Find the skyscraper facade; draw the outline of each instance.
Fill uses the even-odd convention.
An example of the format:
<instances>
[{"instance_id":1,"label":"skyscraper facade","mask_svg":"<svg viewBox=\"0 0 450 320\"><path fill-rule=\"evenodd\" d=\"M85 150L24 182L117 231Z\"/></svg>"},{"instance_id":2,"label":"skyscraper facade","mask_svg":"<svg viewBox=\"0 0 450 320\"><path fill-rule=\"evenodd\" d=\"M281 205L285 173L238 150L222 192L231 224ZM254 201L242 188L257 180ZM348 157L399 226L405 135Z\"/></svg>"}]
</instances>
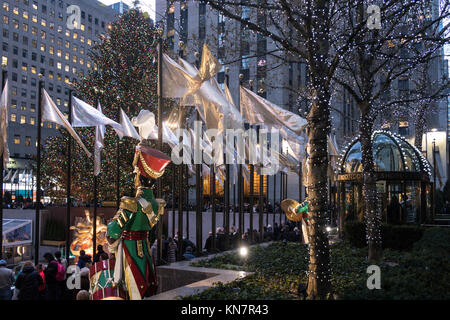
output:
<instances>
[{"instance_id":1,"label":"skyscraper facade","mask_svg":"<svg viewBox=\"0 0 450 320\"><path fill-rule=\"evenodd\" d=\"M8 143L11 156L11 167L19 167L26 164L36 153L38 90L39 74L42 74L45 88L58 107L66 114L69 101L69 83L87 74L94 66L87 55L100 35L106 33L108 24L115 19L117 12L97 1L83 0L1 0L1 10L2 27L0 41L2 45L1 52L1 63L6 66L11 91L9 116ZM57 134L57 126L53 123L42 123L42 138Z\"/></svg>"}]
</instances>

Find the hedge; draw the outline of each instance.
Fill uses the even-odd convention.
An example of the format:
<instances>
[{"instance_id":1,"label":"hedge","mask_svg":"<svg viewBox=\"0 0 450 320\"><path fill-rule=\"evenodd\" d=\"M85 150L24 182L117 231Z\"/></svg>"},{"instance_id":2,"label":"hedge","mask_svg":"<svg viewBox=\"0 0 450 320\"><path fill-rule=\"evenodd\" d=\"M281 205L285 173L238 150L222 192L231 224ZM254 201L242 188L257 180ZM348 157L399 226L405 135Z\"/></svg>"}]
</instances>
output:
<instances>
[{"instance_id":1,"label":"hedge","mask_svg":"<svg viewBox=\"0 0 450 320\"><path fill-rule=\"evenodd\" d=\"M367 248L353 248L349 242L338 242L330 246L331 266L331 280L334 291L334 298L341 300L353 299L388 300L450 300L450 229L438 228L428 228L424 230L422 239L415 243L410 251L404 252L388 249L384 250L382 259L378 264L381 269L381 290L368 290L367 285L367 267L373 263L367 260ZM215 287L206 290L198 294L180 297L187 300L196 299L206 300L261 299L302 299L297 290L300 284L305 285L307 281L308 261L309 256L307 246L300 243L289 243L284 245L280 242L275 242L266 247L255 246L251 248L247 259L241 259L236 252L196 263L201 266L227 269L237 264L242 270L254 272L251 276L225 284L218 283Z\"/></svg>"},{"instance_id":2,"label":"hedge","mask_svg":"<svg viewBox=\"0 0 450 320\"><path fill-rule=\"evenodd\" d=\"M424 232L424 228L418 226L408 225L392 225L382 224L381 228L382 238L382 245L384 249L404 250L408 250L412 249L414 243L421 239ZM355 221L349 221L344 226L345 239L354 247L361 248L367 246L366 235L366 227L363 222Z\"/></svg>"}]
</instances>

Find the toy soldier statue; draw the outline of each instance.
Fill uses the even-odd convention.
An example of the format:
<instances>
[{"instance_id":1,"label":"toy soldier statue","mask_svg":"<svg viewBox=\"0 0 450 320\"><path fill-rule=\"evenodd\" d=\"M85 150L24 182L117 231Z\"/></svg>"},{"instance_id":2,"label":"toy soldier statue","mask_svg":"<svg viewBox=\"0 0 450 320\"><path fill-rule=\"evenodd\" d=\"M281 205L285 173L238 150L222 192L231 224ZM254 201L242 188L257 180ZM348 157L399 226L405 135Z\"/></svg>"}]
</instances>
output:
<instances>
[{"instance_id":1,"label":"toy soldier statue","mask_svg":"<svg viewBox=\"0 0 450 320\"><path fill-rule=\"evenodd\" d=\"M113 219L108 225L107 238L110 244L109 251L115 254L115 260L114 273L108 270L108 275L91 278L91 291L93 291L93 300L96 291L105 291L104 287L110 286L100 282L106 281L118 291L112 295L123 296L123 288L129 300L139 300L155 294L157 289L157 282L155 262L151 254L151 246L148 239L150 231L157 223L164 211L165 201L161 199L155 199L153 192L155 181L163 175L166 167L170 162L170 158L164 154L141 143L137 146L133 163L135 175L136 197L122 197L119 210ZM102 270L110 269L109 263L113 264L111 259L107 266L106 261L100 261L98 266L91 267L91 275L99 274ZM105 299L105 294L98 294L96 298ZM93 290L96 285L98 290Z\"/></svg>"},{"instance_id":2,"label":"toy soldier statue","mask_svg":"<svg viewBox=\"0 0 450 320\"><path fill-rule=\"evenodd\" d=\"M305 202L300 203L294 200L290 199L286 199L281 202L281 208L285 213L287 218L292 221L298 222L302 221L302 231L304 243L307 244L309 243L308 234L309 217L308 216L308 200L303 201Z\"/></svg>"}]
</instances>

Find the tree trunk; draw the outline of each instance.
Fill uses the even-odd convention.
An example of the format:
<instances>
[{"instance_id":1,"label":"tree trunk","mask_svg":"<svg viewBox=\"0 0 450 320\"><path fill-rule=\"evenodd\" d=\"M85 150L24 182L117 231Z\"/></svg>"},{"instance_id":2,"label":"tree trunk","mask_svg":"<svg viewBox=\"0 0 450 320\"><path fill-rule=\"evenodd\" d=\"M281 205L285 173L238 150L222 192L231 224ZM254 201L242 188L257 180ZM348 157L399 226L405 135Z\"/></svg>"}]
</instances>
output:
<instances>
[{"instance_id":1,"label":"tree trunk","mask_svg":"<svg viewBox=\"0 0 450 320\"><path fill-rule=\"evenodd\" d=\"M425 119L424 115L426 107L422 104L419 104L419 106L417 109L414 121L415 131L415 137L414 144L416 148L420 151L422 151L422 139L425 128Z\"/></svg>"},{"instance_id":2,"label":"tree trunk","mask_svg":"<svg viewBox=\"0 0 450 320\"><path fill-rule=\"evenodd\" d=\"M309 254L310 255L309 268L308 289L307 291L309 299L327 299L331 289L331 275L329 270L330 262L328 236L325 231L326 221L328 209L327 184L328 161L327 150L327 137L329 129L329 96L328 92L319 92L315 91L313 100L308 119L309 156L308 167L308 197L309 203L308 214L310 219L309 236L310 247Z\"/></svg>"},{"instance_id":3,"label":"tree trunk","mask_svg":"<svg viewBox=\"0 0 450 320\"><path fill-rule=\"evenodd\" d=\"M308 230L309 236L309 271L307 291L308 299L329 299L332 291L331 283L330 262L328 235L325 231L328 213L328 163L327 140L330 129L330 96L328 80L330 71L328 61L330 48L329 11L330 0L312 0L311 5L311 23L307 29L309 34L306 44L310 77L311 107L308 117L308 136L309 140L308 161L308 197L309 203L308 212L310 223Z\"/></svg>"},{"instance_id":4,"label":"tree trunk","mask_svg":"<svg viewBox=\"0 0 450 320\"><path fill-rule=\"evenodd\" d=\"M373 119L367 114L363 114L361 118L360 137L362 155L363 177L364 207L366 226L366 236L368 243L368 260L380 261L382 254L381 223L381 215L379 211L374 163L372 139L371 140L373 129ZM364 106L363 106L359 110L370 110Z\"/></svg>"}]
</instances>

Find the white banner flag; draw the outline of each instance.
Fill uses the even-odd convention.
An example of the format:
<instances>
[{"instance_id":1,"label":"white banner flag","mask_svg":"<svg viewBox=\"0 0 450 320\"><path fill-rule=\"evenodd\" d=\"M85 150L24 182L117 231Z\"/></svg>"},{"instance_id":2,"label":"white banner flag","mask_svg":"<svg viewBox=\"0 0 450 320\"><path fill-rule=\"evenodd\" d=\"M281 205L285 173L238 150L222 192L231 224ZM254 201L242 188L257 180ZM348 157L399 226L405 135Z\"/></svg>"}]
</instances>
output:
<instances>
[{"instance_id":1,"label":"white banner flag","mask_svg":"<svg viewBox=\"0 0 450 320\"><path fill-rule=\"evenodd\" d=\"M118 134L121 139L125 136L134 138L140 141L140 137L130 120L122 108L121 110L120 119L120 123L122 127L122 132L116 131Z\"/></svg>"},{"instance_id":2,"label":"white banner flag","mask_svg":"<svg viewBox=\"0 0 450 320\"><path fill-rule=\"evenodd\" d=\"M88 156L91 157L91 153L87 149L77 134L68 121L61 112L52 100L44 88L43 90L42 113L42 121L46 121L55 123L64 127L75 140L83 149ZM39 123L36 125L40 125Z\"/></svg>"},{"instance_id":3,"label":"white banner flag","mask_svg":"<svg viewBox=\"0 0 450 320\"><path fill-rule=\"evenodd\" d=\"M0 102L0 132L1 136L0 141L0 154L3 154L3 159L0 159L4 163L4 167L6 170L7 163L9 160L9 154L7 134L8 120L9 95L8 81L7 79L5 85L3 89Z\"/></svg>"},{"instance_id":4,"label":"white banner flag","mask_svg":"<svg viewBox=\"0 0 450 320\"><path fill-rule=\"evenodd\" d=\"M263 124L269 128L275 128L280 129L284 126L299 136L307 124L307 120L298 115L282 108L259 96L256 93L241 86L240 88L241 106L242 115L251 125Z\"/></svg>"},{"instance_id":5,"label":"white banner flag","mask_svg":"<svg viewBox=\"0 0 450 320\"><path fill-rule=\"evenodd\" d=\"M73 96L72 115L72 127L95 127L101 125L105 126L109 125L115 130L118 135L120 135L119 132L122 132L122 126L118 123L107 117L100 111L87 103Z\"/></svg>"},{"instance_id":6,"label":"white banner flag","mask_svg":"<svg viewBox=\"0 0 450 320\"><path fill-rule=\"evenodd\" d=\"M131 122L134 126L139 128L139 134L141 141L145 139L156 140L158 139L158 129L155 123L155 115L148 110L141 110L138 116L132 118Z\"/></svg>"},{"instance_id":7,"label":"white banner flag","mask_svg":"<svg viewBox=\"0 0 450 320\"><path fill-rule=\"evenodd\" d=\"M100 174L101 170L101 151L104 147L104 141L105 129L106 129L104 125L97 125L96 127L95 136L96 138L94 148L94 175L97 176ZM98 105L97 110L101 113L102 113L102 109L100 103L98 103Z\"/></svg>"}]
</instances>

